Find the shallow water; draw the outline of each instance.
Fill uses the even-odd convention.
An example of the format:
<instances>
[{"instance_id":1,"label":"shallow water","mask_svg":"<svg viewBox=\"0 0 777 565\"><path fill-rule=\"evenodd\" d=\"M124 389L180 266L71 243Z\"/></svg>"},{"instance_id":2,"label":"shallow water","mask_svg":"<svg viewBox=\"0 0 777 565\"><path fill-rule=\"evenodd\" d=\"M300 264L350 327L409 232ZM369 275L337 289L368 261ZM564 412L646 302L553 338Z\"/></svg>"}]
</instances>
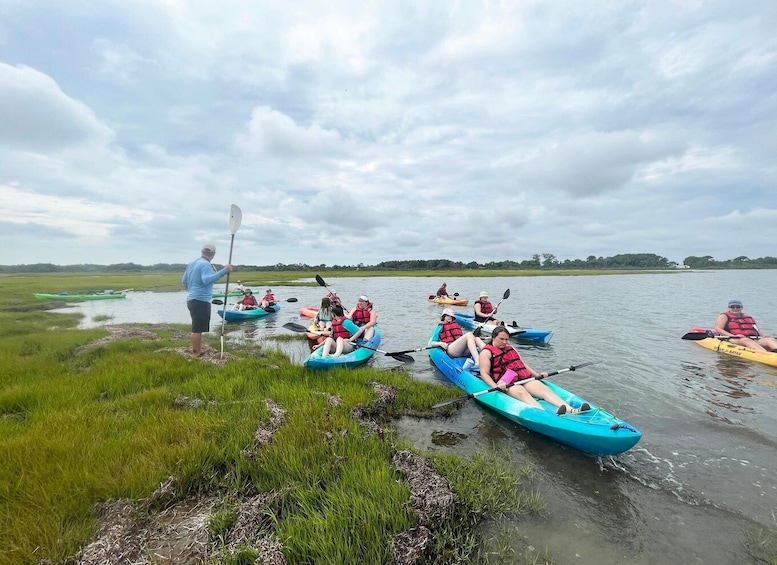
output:
<instances>
[{"instance_id":1,"label":"shallow water","mask_svg":"<svg viewBox=\"0 0 777 565\"><path fill-rule=\"evenodd\" d=\"M500 318L556 332L549 346L518 345L525 360L537 370L552 370L598 359L602 364L557 376L555 382L590 399L641 429L644 437L634 449L613 459L588 456L532 433L470 402L462 406L455 416L430 422L406 418L399 422L400 436L422 449L468 454L481 449L506 448L534 462L538 485L549 505L545 516L524 518L515 526L533 540L545 539L558 563L748 563L741 534L758 524L774 526L777 491L777 369L719 354L679 338L692 326L710 327L729 298L740 298L765 332L777 333L777 311L768 294L777 281L777 270L568 277L468 278L354 278L326 280L351 307L359 294L367 293L375 303L384 336L383 349L393 351L425 346L443 307L425 300L445 279L450 289L473 301L480 290L487 289L495 305L507 287L512 293L499 309ZM81 328L110 323L189 323L184 293L133 293L125 300L89 302L74 307L85 315ZM281 327L287 322L306 323L297 313L303 305L318 305L324 293L321 287L274 287L282 311L252 323L225 326L229 340L261 340L269 334L291 333ZM423 351L409 367L415 379L446 383ZM279 345L300 365L307 352L304 340ZM392 357L376 356L372 362L377 369L399 366ZM221 332L221 321L214 306L212 332Z\"/></svg>"}]
</instances>

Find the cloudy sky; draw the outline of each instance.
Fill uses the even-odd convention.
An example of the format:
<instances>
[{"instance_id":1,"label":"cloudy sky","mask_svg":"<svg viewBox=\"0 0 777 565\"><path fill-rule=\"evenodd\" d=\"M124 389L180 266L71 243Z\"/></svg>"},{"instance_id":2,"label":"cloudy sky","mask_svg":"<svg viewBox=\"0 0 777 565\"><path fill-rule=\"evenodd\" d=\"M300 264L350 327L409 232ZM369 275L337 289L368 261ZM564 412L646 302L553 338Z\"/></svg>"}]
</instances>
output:
<instances>
[{"instance_id":1,"label":"cloudy sky","mask_svg":"<svg viewBox=\"0 0 777 565\"><path fill-rule=\"evenodd\" d=\"M218 245L217 262L226 262L230 243L229 205L242 208L242 225L234 237L234 264L369 264L396 259L526 260L536 253L551 253L561 260L630 253L655 253L678 263L689 254L719 258L777 256L777 3L760 1L534 0L491 2L440 0L217 1L157 0L82 2L3 0L0 10L0 264L177 263L194 259L205 241Z\"/></svg>"}]
</instances>

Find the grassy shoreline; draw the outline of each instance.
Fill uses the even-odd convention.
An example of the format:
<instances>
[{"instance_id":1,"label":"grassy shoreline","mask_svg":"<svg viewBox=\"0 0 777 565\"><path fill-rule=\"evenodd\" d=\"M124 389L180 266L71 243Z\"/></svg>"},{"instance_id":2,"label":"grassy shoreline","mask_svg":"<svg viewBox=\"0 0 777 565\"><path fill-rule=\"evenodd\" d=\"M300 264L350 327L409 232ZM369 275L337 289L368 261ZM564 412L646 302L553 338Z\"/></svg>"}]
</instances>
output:
<instances>
[{"instance_id":1,"label":"grassy shoreline","mask_svg":"<svg viewBox=\"0 0 777 565\"><path fill-rule=\"evenodd\" d=\"M489 547L505 543L479 534L478 528L485 520L540 510L543 504L531 487L531 468L483 453L469 460L433 455L415 471L405 463L412 449L396 440L389 422L402 414L435 417L427 408L452 394L448 387L416 382L405 372L366 369L312 373L291 364L287 357L272 348L230 348L227 361L194 361L188 355L188 328L184 325L139 325L76 330L78 315L46 314L49 302L35 300L31 293L43 290L41 277L0 277L0 459L0 563L63 563L75 557L85 564L140 557L175 545L147 536L166 515L186 516L192 507L202 511L197 517L206 550L197 555L211 563L251 563L269 546L291 563L385 563L422 548L420 562L454 563L485 558ZM42 277L51 289L99 281L95 288L163 288L174 283L161 277L92 276ZM539 562L533 549L512 562ZM416 493L415 481L427 479L440 492L422 486ZM209 335L211 350L218 347L218 338Z\"/></svg>"}]
</instances>

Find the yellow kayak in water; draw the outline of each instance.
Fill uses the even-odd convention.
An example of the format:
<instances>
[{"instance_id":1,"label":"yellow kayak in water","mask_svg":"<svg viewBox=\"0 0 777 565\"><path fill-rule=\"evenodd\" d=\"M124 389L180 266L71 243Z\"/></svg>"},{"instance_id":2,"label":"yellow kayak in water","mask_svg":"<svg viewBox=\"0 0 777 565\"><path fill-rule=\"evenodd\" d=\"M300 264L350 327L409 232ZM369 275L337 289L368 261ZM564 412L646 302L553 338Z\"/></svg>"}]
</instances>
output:
<instances>
[{"instance_id":1,"label":"yellow kayak in water","mask_svg":"<svg viewBox=\"0 0 777 565\"><path fill-rule=\"evenodd\" d=\"M731 343L725 339L720 339L714 336L704 337L698 334L704 333L708 335L712 333L704 328L691 328L690 332L684 335L683 339L691 340L705 348L745 359L762 363L773 367L777 367L777 352L762 352Z\"/></svg>"}]
</instances>

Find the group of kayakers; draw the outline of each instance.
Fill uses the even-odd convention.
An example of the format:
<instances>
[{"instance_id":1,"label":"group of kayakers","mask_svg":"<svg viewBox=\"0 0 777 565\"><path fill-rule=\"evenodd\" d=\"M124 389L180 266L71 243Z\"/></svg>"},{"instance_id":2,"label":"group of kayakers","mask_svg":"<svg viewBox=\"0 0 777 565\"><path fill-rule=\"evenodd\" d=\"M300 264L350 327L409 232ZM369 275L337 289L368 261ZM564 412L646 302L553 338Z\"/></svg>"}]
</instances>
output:
<instances>
[{"instance_id":1,"label":"group of kayakers","mask_svg":"<svg viewBox=\"0 0 777 565\"><path fill-rule=\"evenodd\" d=\"M265 309L275 304L276 300L274 295L271 289L267 289L265 294L259 302L254 295L251 289L238 290L237 286L233 291L243 292L243 298L235 304L234 309L242 311L248 310L259 309L257 308ZM238 284L242 289L242 283L238 280Z\"/></svg>"},{"instance_id":2,"label":"group of kayakers","mask_svg":"<svg viewBox=\"0 0 777 565\"><path fill-rule=\"evenodd\" d=\"M355 347L355 343L360 339L368 341L373 337L379 314L374 309L374 305L366 295L360 295L354 308L349 311L345 309L335 290L330 288L328 295L322 298L321 305L313 321L313 331L308 333L312 348L322 347L321 357L338 356L352 352Z\"/></svg>"}]
</instances>

